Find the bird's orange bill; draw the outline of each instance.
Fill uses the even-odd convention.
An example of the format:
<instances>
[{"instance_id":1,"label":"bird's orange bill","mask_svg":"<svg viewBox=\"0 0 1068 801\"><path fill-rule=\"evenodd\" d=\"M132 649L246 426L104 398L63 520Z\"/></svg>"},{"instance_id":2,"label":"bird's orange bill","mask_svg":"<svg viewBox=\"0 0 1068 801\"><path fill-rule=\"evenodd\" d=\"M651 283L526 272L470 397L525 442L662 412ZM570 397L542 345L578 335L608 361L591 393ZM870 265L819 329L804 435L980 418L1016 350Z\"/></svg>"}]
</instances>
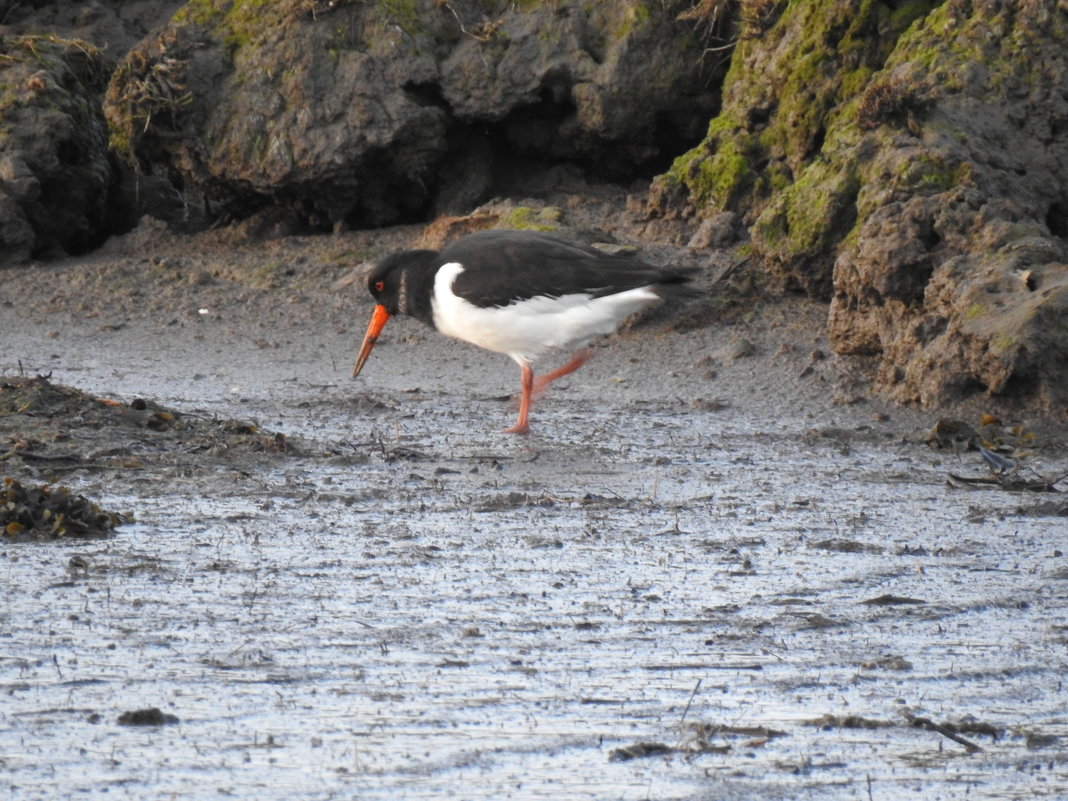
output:
<instances>
[{"instance_id":1,"label":"bird's orange bill","mask_svg":"<svg viewBox=\"0 0 1068 801\"><path fill-rule=\"evenodd\" d=\"M361 371L390 315L385 306L378 304L375 308L356 360L352 374L353 378L357 377Z\"/></svg>"}]
</instances>

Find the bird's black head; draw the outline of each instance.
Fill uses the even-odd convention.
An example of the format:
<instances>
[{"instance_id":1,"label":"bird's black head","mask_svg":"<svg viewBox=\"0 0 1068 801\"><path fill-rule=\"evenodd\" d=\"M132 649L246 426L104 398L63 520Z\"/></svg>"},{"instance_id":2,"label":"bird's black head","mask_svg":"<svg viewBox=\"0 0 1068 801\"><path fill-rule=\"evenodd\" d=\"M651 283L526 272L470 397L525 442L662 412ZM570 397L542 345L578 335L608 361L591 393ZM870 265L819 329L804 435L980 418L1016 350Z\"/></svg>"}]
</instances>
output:
<instances>
[{"instance_id":1,"label":"bird's black head","mask_svg":"<svg viewBox=\"0 0 1068 801\"><path fill-rule=\"evenodd\" d=\"M433 325L431 308L436 252L428 250L400 251L387 257L370 272L367 279L368 290L375 300L376 305L356 359L353 371L353 378L359 375L389 318L397 314L407 314Z\"/></svg>"},{"instance_id":2,"label":"bird's black head","mask_svg":"<svg viewBox=\"0 0 1068 801\"><path fill-rule=\"evenodd\" d=\"M423 305L429 308L430 295L432 291L433 272L431 268L438 252L430 250L408 250L392 254L384 259L372 270L367 279L368 290L378 305L384 306L391 315L404 314L420 317Z\"/></svg>"}]
</instances>

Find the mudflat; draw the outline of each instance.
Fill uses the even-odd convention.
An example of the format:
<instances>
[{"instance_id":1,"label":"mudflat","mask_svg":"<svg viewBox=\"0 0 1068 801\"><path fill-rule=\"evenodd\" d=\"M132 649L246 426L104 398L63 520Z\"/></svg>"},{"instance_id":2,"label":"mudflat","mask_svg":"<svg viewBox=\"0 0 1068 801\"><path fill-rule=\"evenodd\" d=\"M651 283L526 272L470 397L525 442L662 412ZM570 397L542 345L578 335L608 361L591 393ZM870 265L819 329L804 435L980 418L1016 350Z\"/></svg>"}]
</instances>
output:
<instances>
[{"instance_id":1,"label":"mudflat","mask_svg":"<svg viewBox=\"0 0 1068 801\"><path fill-rule=\"evenodd\" d=\"M1068 654L1068 571L1063 494L1018 492L950 479L991 476L980 454L924 441L942 413L883 406L829 352L821 332L826 309L801 301L759 306L698 328L652 320L599 344L592 362L560 382L534 407L530 436L505 436L518 374L511 360L438 337L412 320L392 321L359 381L348 377L371 304L352 269L374 248L369 234L200 249L204 238L143 249L134 238L109 253L0 273L0 371L9 378L42 376L82 392L60 415L13 411L0 418L3 473L27 484L63 485L133 519L104 539L4 542L0 549L0 763L16 798L107 797L616 798L1056 798L1068 795L1068 703L1063 684ZM1068 470L1063 438L1037 420L1002 420L1005 432L1018 425L1020 473L1055 477ZM983 402L951 413L978 429Z\"/></svg>"}]
</instances>

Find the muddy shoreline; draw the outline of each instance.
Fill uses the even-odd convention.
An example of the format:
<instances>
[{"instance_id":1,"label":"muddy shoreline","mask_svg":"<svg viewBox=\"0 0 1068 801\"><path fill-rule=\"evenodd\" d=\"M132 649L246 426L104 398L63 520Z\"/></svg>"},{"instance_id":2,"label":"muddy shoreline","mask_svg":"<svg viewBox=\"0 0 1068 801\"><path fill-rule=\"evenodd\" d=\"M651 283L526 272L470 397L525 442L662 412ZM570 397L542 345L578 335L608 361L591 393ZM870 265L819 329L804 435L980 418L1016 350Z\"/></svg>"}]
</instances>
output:
<instances>
[{"instance_id":1,"label":"muddy shoreline","mask_svg":"<svg viewBox=\"0 0 1068 801\"><path fill-rule=\"evenodd\" d=\"M1068 699L1061 684L1068 661L1068 569L1055 497L950 487L947 473L985 474L977 453L933 450L916 438L939 415L883 405L831 355L820 332L824 309L802 302L764 306L703 329L679 330L657 319L601 344L592 363L560 383L534 410L530 437L504 437L517 376L509 360L438 338L410 320L391 325L359 382L347 378L369 307L349 278L362 245L354 236L201 252L180 246L149 257L117 253L4 273L2 372L36 374L127 405L141 397L185 416L246 420L295 444L287 453L201 452L175 444L136 451L129 429L100 427L129 462L48 475L38 463L22 478L61 482L135 518L107 540L3 545L0 758L17 799L71 795L281 798L357 795L362 798L802 798L1058 798L1068 793ZM1050 476L1067 470L1064 443L1043 421L1020 420L1037 432L1026 467ZM155 707L178 722L148 727L120 725L122 713ZM914 720L954 726L975 752ZM60 436L46 446L92 450ZM950 410L974 423L980 409Z\"/></svg>"}]
</instances>

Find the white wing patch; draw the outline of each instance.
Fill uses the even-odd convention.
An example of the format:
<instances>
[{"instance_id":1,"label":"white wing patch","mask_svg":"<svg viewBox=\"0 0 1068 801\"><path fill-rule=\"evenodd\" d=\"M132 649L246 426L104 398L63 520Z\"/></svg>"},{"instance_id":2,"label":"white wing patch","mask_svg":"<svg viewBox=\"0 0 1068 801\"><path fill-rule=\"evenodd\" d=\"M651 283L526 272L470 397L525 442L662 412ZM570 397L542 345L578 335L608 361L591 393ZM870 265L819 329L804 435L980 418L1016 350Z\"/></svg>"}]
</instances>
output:
<instances>
[{"instance_id":1,"label":"white wing patch","mask_svg":"<svg viewBox=\"0 0 1068 801\"><path fill-rule=\"evenodd\" d=\"M584 294L572 294L554 298L544 296L516 302L504 307L481 308L453 294L450 287L463 269L462 264L451 262L440 267L435 276L432 303L434 325L443 334L466 341L486 349L507 354L521 364L529 364L552 349L581 347L597 336L612 333L627 316L661 299L650 287L641 287L594 299Z\"/></svg>"}]
</instances>

